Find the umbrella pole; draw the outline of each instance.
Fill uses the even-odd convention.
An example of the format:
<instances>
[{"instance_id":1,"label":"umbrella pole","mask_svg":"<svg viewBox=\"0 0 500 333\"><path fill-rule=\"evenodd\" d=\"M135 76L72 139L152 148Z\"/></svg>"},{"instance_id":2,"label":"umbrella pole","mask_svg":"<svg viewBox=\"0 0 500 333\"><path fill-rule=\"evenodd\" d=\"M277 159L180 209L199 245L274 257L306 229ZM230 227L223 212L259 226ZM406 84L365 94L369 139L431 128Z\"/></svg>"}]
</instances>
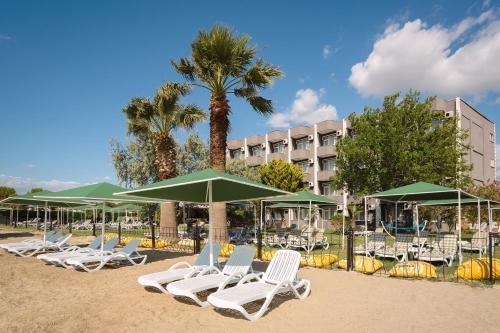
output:
<instances>
[{"instance_id":1,"label":"umbrella pole","mask_svg":"<svg viewBox=\"0 0 500 333\"><path fill-rule=\"evenodd\" d=\"M214 264L213 251L213 204L212 199L213 201L212 194L212 180L209 180L208 185L209 206L209 240L210 260L210 265L212 268Z\"/></svg>"},{"instance_id":2,"label":"umbrella pole","mask_svg":"<svg viewBox=\"0 0 500 333\"><path fill-rule=\"evenodd\" d=\"M459 189L458 194L458 231L459 245L458 243L459 251L459 262L461 265L462 261L462 247L461 240L462 242L461 233L461 192Z\"/></svg>"},{"instance_id":3,"label":"umbrella pole","mask_svg":"<svg viewBox=\"0 0 500 333\"><path fill-rule=\"evenodd\" d=\"M343 205L342 216L342 249L344 249L345 235L345 204Z\"/></svg>"},{"instance_id":4,"label":"umbrella pole","mask_svg":"<svg viewBox=\"0 0 500 333\"><path fill-rule=\"evenodd\" d=\"M102 210L103 214L102 221L101 244L101 251L103 251L104 244L104 240L105 224L105 203L103 200L102 205Z\"/></svg>"},{"instance_id":5,"label":"umbrella pole","mask_svg":"<svg viewBox=\"0 0 500 333\"><path fill-rule=\"evenodd\" d=\"M480 200L478 197L477 204L477 219L479 227L479 232L478 232L480 247L479 256L481 260L482 254L481 248L482 246L481 229L481 218L480 213L481 215L480 206Z\"/></svg>"},{"instance_id":6,"label":"umbrella pole","mask_svg":"<svg viewBox=\"0 0 500 333\"><path fill-rule=\"evenodd\" d=\"M47 200L45 203L44 218L44 229L43 242L45 246L46 238L46 234L47 220L48 204Z\"/></svg>"},{"instance_id":7,"label":"umbrella pole","mask_svg":"<svg viewBox=\"0 0 500 333\"><path fill-rule=\"evenodd\" d=\"M368 225L367 218L368 220L367 202L367 198L365 195L364 200L364 218L365 226L364 230L365 250L367 249L367 241L368 243L367 237Z\"/></svg>"}]
</instances>

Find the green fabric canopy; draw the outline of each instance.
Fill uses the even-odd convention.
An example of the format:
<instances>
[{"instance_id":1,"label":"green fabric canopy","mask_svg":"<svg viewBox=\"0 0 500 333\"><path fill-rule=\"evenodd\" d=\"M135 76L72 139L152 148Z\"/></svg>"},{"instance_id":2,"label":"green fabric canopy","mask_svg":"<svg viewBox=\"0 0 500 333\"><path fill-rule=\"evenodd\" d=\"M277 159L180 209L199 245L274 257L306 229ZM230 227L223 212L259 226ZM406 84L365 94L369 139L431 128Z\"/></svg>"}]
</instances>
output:
<instances>
[{"instance_id":1,"label":"green fabric canopy","mask_svg":"<svg viewBox=\"0 0 500 333\"><path fill-rule=\"evenodd\" d=\"M170 201L177 201L203 203L209 203L209 242L210 266L214 265L213 240L213 202L231 202L264 198L284 194L292 194L285 191L277 189L249 180L245 178L209 169L204 170L181 176L140 187L136 189L117 193L117 195L132 195L163 199Z\"/></svg>"},{"instance_id":2,"label":"green fabric canopy","mask_svg":"<svg viewBox=\"0 0 500 333\"><path fill-rule=\"evenodd\" d=\"M126 211L124 210L131 211L138 211L142 209L142 207L138 205L134 204L126 204L124 205L120 205L113 208L112 207L113 211Z\"/></svg>"},{"instance_id":3,"label":"green fabric canopy","mask_svg":"<svg viewBox=\"0 0 500 333\"><path fill-rule=\"evenodd\" d=\"M294 203L277 203L266 207L274 209L282 208L284 209L293 208L291 209L296 208L309 209L309 205L308 204ZM312 208L316 208L319 206L315 205L312 205Z\"/></svg>"},{"instance_id":4,"label":"green fabric canopy","mask_svg":"<svg viewBox=\"0 0 500 333\"><path fill-rule=\"evenodd\" d=\"M311 192L303 191L299 191L301 192L296 192L294 196L283 196L275 197L266 201L270 202L293 203L304 203L310 204L308 203L319 205L337 205L338 203L334 200L322 195L318 195Z\"/></svg>"},{"instance_id":5,"label":"green fabric canopy","mask_svg":"<svg viewBox=\"0 0 500 333\"><path fill-rule=\"evenodd\" d=\"M418 182L413 184L403 186L385 191L370 195L367 197L375 198L387 201L411 202L420 201L435 200L458 199L458 192L460 192L461 199L470 198L476 198L473 196L460 190L454 189L439 185L423 182Z\"/></svg>"},{"instance_id":6,"label":"green fabric canopy","mask_svg":"<svg viewBox=\"0 0 500 333\"><path fill-rule=\"evenodd\" d=\"M118 191L117 195L132 195L150 198L162 199L168 201L177 201L199 203L206 203L210 202L208 195L208 185L210 181L212 185L212 202L230 202L263 198L290 193L282 190L270 187L260 183L255 182L245 178L209 169L196 172L147 185L128 191Z\"/></svg>"},{"instance_id":7,"label":"green fabric canopy","mask_svg":"<svg viewBox=\"0 0 500 333\"><path fill-rule=\"evenodd\" d=\"M117 195L113 193L126 191L126 189L116 185L104 182L60 191L43 194L35 193L35 198L46 199L67 199L65 200L76 199L89 201L106 202L141 202L160 203L161 201L153 199L147 199L140 197Z\"/></svg>"},{"instance_id":8,"label":"green fabric canopy","mask_svg":"<svg viewBox=\"0 0 500 333\"><path fill-rule=\"evenodd\" d=\"M18 195L6 198L1 201L0 202L4 204L21 205L41 206L45 206L47 201L47 206L54 207L75 207L89 204L79 199L42 199L37 197L40 195L49 195L55 192L47 191L40 191L42 192L29 193L22 195Z\"/></svg>"},{"instance_id":9,"label":"green fabric canopy","mask_svg":"<svg viewBox=\"0 0 500 333\"><path fill-rule=\"evenodd\" d=\"M458 199L454 198L456 199L434 200L430 200L424 201L418 204L420 206L457 206L458 204ZM498 202L487 199L482 198L476 199L478 198L466 198L460 200L461 205L468 206L473 206L478 204L478 199L481 206L482 204L486 204L489 202L493 204L497 204Z\"/></svg>"}]
</instances>

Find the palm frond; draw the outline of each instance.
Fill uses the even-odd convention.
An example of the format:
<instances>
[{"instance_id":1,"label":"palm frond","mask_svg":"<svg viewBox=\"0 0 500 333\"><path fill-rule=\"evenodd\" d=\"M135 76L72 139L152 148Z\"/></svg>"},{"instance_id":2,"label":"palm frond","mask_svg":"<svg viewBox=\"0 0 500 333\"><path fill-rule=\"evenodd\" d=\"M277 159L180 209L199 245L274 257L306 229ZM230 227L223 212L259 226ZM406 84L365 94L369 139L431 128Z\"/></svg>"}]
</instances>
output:
<instances>
[{"instance_id":1,"label":"palm frond","mask_svg":"<svg viewBox=\"0 0 500 333\"><path fill-rule=\"evenodd\" d=\"M196 122L204 122L207 118L207 113L201 108L194 104L189 104L185 105L178 105L175 112L176 116L176 123L181 127L187 129L191 129Z\"/></svg>"},{"instance_id":2,"label":"palm frond","mask_svg":"<svg viewBox=\"0 0 500 333\"><path fill-rule=\"evenodd\" d=\"M190 81L194 81L195 79L195 68L191 62L186 58L181 58L178 64L175 61L171 60L171 63L175 70L180 74L187 80Z\"/></svg>"},{"instance_id":3,"label":"palm frond","mask_svg":"<svg viewBox=\"0 0 500 333\"><path fill-rule=\"evenodd\" d=\"M246 98L247 100L254 110L262 114L269 114L273 113L274 110L272 105L272 101L268 99L264 98L260 96L250 96Z\"/></svg>"}]
</instances>

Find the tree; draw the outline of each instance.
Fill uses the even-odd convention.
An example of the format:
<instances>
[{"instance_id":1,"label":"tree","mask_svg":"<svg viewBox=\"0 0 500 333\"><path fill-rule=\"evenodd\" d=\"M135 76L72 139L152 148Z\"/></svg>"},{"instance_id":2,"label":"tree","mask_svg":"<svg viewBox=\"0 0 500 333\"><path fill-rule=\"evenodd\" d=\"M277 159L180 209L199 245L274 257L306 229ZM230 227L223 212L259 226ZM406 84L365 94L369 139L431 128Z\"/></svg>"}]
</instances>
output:
<instances>
[{"instance_id":1,"label":"tree","mask_svg":"<svg viewBox=\"0 0 500 333\"><path fill-rule=\"evenodd\" d=\"M33 188L32 188L29 193L33 193L42 192L43 190L43 188L37 187Z\"/></svg>"},{"instance_id":2,"label":"tree","mask_svg":"<svg viewBox=\"0 0 500 333\"><path fill-rule=\"evenodd\" d=\"M0 186L0 200L2 200L9 197L17 195L16 194L16 190L13 188L12 187Z\"/></svg>"},{"instance_id":3,"label":"tree","mask_svg":"<svg viewBox=\"0 0 500 333\"><path fill-rule=\"evenodd\" d=\"M467 133L457 126L457 119L444 117L444 113L431 111L431 104L434 98L428 98L421 103L419 93L411 91L400 100L400 94L385 96L382 109L365 108L364 113L359 115L353 114L349 116L352 129L352 135L344 137L336 143L337 153L336 173L332 180L333 186L337 189L347 188L352 194L360 196L420 181L424 181L454 187L464 187L471 182L467 174L471 167L465 163L464 158L468 147L460 143L466 139Z\"/></svg>"},{"instance_id":4,"label":"tree","mask_svg":"<svg viewBox=\"0 0 500 333\"><path fill-rule=\"evenodd\" d=\"M259 172L262 183L267 185L273 187L290 192L297 192L305 189L303 180L304 176L304 172L298 165L279 160L271 160L266 164L259 166Z\"/></svg>"},{"instance_id":5,"label":"tree","mask_svg":"<svg viewBox=\"0 0 500 333\"><path fill-rule=\"evenodd\" d=\"M158 170L155 165L155 146L154 139L146 135L137 135L125 146L116 140L111 140L111 159L114 166L117 177L121 183L125 184L126 187L135 187L155 182L160 180Z\"/></svg>"},{"instance_id":6,"label":"tree","mask_svg":"<svg viewBox=\"0 0 500 333\"><path fill-rule=\"evenodd\" d=\"M123 110L128 119L128 134L139 135L144 135L154 139L155 149L155 165L158 171L159 180L168 179L177 176L176 161L176 145L173 137L173 133L177 128L191 129L195 123L206 119L206 113L194 104L183 105L178 103L180 98L190 93L190 89L189 85L176 83L165 83L158 91L155 97L151 100L144 98L132 98L130 102ZM161 208L160 228L165 232L169 229L175 235L177 230L176 226L175 209L175 204L171 202L161 204Z\"/></svg>"},{"instance_id":7,"label":"tree","mask_svg":"<svg viewBox=\"0 0 500 333\"><path fill-rule=\"evenodd\" d=\"M247 166L243 160L236 159L231 161L226 164L226 172L230 174L236 175L242 177L259 182L261 181L260 176L258 169L259 168L255 168Z\"/></svg>"},{"instance_id":8,"label":"tree","mask_svg":"<svg viewBox=\"0 0 500 333\"><path fill-rule=\"evenodd\" d=\"M227 136L230 125L229 117L230 111L228 95L245 98L255 111L262 114L269 114L273 112L272 101L260 96L261 91L271 85L274 79L282 76L282 72L277 68L266 63L261 59L256 59L256 45L249 45L250 37L238 35L226 26L215 25L209 32L201 31L191 45L191 57L183 58L178 62L172 61L173 68L194 85L209 90L210 96L210 166L215 170L224 171L226 160L226 154ZM215 228L221 230L220 235L227 234L225 204L214 204L214 220Z\"/></svg>"},{"instance_id":9,"label":"tree","mask_svg":"<svg viewBox=\"0 0 500 333\"><path fill-rule=\"evenodd\" d=\"M197 132L192 132L187 136L183 145L178 146L177 153L177 168L179 174L188 174L197 171L203 170L209 167L209 148L208 143L204 142L199 136Z\"/></svg>"}]
</instances>

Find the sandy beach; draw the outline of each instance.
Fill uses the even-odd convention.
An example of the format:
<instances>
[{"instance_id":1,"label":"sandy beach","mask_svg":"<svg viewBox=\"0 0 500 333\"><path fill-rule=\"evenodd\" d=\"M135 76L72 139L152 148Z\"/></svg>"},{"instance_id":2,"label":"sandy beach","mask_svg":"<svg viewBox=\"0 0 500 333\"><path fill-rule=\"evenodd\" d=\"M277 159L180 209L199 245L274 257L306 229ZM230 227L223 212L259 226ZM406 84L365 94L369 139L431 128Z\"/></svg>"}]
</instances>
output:
<instances>
[{"instance_id":1,"label":"sandy beach","mask_svg":"<svg viewBox=\"0 0 500 333\"><path fill-rule=\"evenodd\" d=\"M136 282L138 276L166 269L176 262L183 260L194 262L194 257L161 251L143 250L151 257L143 267L106 268L96 273L87 273L46 265L35 258L21 258L0 250L0 332L201 332L332 332L498 332L498 315L500 308L500 287L472 287L461 284L440 282L414 281L368 276L360 274L309 268L300 269L300 275L312 281L312 293L308 298L301 301L288 297L281 297L273 302L271 310L257 322L250 322L235 313L214 311L211 307L201 308L183 300L178 300L160 293L146 290ZM23 237L0 238L0 242L21 241ZM72 239L72 243L86 243L87 238ZM254 268L260 270L265 269L265 264L256 262Z\"/></svg>"}]
</instances>

